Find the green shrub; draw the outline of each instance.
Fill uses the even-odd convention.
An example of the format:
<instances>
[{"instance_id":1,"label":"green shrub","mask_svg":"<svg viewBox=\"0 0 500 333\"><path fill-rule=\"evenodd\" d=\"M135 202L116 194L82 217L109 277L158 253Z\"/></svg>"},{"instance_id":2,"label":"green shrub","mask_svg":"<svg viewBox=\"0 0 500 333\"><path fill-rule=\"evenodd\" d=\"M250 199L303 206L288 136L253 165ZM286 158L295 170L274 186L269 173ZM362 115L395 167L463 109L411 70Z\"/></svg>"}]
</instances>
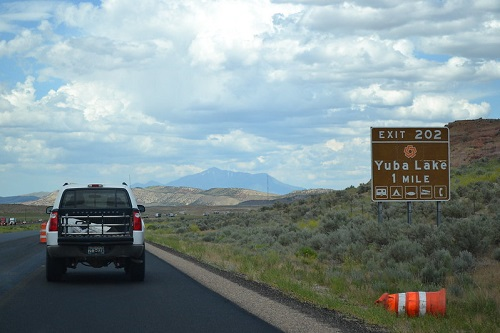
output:
<instances>
[{"instance_id":1,"label":"green shrub","mask_svg":"<svg viewBox=\"0 0 500 333\"><path fill-rule=\"evenodd\" d=\"M334 210L336 211L330 211L325 214L321 219L321 227L320 227L322 232L327 233L335 232L337 230L342 226L347 224L348 218L348 214L344 211L338 211Z\"/></svg>"},{"instance_id":2,"label":"green shrub","mask_svg":"<svg viewBox=\"0 0 500 333\"><path fill-rule=\"evenodd\" d=\"M475 217L466 219L455 219L446 221L446 232L448 237L454 240L449 249L453 254L457 255L461 251L467 251L471 253L475 256L478 256L484 253L488 247L489 243L489 238L491 231L491 226L486 219L476 216Z\"/></svg>"},{"instance_id":3,"label":"green shrub","mask_svg":"<svg viewBox=\"0 0 500 333\"><path fill-rule=\"evenodd\" d=\"M196 233L200 232L200 229L198 225L196 224L192 224L190 225L189 226L189 231L192 232Z\"/></svg>"},{"instance_id":4,"label":"green shrub","mask_svg":"<svg viewBox=\"0 0 500 333\"><path fill-rule=\"evenodd\" d=\"M444 249L435 251L429 258L427 262L421 272L421 281L427 284L439 286L444 286L447 274L450 271L452 263L452 257L449 251Z\"/></svg>"},{"instance_id":5,"label":"green shrub","mask_svg":"<svg viewBox=\"0 0 500 333\"><path fill-rule=\"evenodd\" d=\"M421 280L423 283L433 285L440 286L444 285L446 277L446 273L443 269L437 268L431 263L429 263L422 269L421 274Z\"/></svg>"},{"instance_id":6,"label":"green shrub","mask_svg":"<svg viewBox=\"0 0 500 333\"><path fill-rule=\"evenodd\" d=\"M328 257L335 260L342 261L346 253L347 253L349 244L353 242L351 235L348 229L344 228L341 228L330 234L327 237L327 243L325 247L326 252Z\"/></svg>"},{"instance_id":7,"label":"green shrub","mask_svg":"<svg viewBox=\"0 0 500 333\"><path fill-rule=\"evenodd\" d=\"M316 254L318 253L309 247L302 247L296 252L296 256L299 257L301 257L313 259L316 259L318 255Z\"/></svg>"},{"instance_id":8,"label":"green shrub","mask_svg":"<svg viewBox=\"0 0 500 333\"><path fill-rule=\"evenodd\" d=\"M424 254L427 256L429 256L436 251L443 248L447 249L451 248L451 244L453 240L450 237L446 232L444 227L437 227L431 229L427 235L425 235L421 242Z\"/></svg>"},{"instance_id":9,"label":"green shrub","mask_svg":"<svg viewBox=\"0 0 500 333\"><path fill-rule=\"evenodd\" d=\"M296 242L298 238L297 233L292 231L290 231L280 235L277 240L282 246L288 246Z\"/></svg>"},{"instance_id":10,"label":"green shrub","mask_svg":"<svg viewBox=\"0 0 500 333\"><path fill-rule=\"evenodd\" d=\"M472 212L472 205L469 200L459 198L451 201L442 206L442 211L443 217L461 219L469 216Z\"/></svg>"},{"instance_id":11,"label":"green shrub","mask_svg":"<svg viewBox=\"0 0 500 333\"><path fill-rule=\"evenodd\" d=\"M453 264L452 262L453 270L456 273L462 273L470 271L475 267L475 259L471 253L467 251L461 251L458 256L453 259Z\"/></svg>"},{"instance_id":12,"label":"green shrub","mask_svg":"<svg viewBox=\"0 0 500 333\"><path fill-rule=\"evenodd\" d=\"M399 263L392 261L386 262L387 266L383 269L382 274L382 279L385 279L388 283L392 285L391 289L401 289L400 284L409 281L414 281L414 276L411 271L409 263Z\"/></svg>"},{"instance_id":13,"label":"green shrub","mask_svg":"<svg viewBox=\"0 0 500 333\"><path fill-rule=\"evenodd\" d=\"M496 248L493 252L493 259L498 260L496 261L500 261L500 248Z\"/></svg>"},{"instance_id":14,"label":"green shrub","mask_svg":"<svg viewBox=\"0 0 500 333\"><path fill-rule=\"evenodd\" d=\"M214 242L216 239L216 234L214 233L208 233L206 234L202 237L202 240L205 242Z\"/></svg>"},{"instance_id":15,"label":"green shrub","mask_svg":"<svg viewBox=\"0 0 500 333\"><path fill-rule=\"evenodd\" d=\"M321 250L322 249L327 245L328 239L327 235L319 233L318 234L314 234L309 240L308 242L311 247L312 248L317 251Z\"/></svg>"},{"instance_id":16,"label":"green shrub","mask_svg":"<svg viewBox=\"0 0 500 333\"><path fill-rule=\"evenodd\" d=\"M175 232L178 234L182 234L187 232L188 230L189 229L185 226L182 226L177 228L176 227Z\"/></svg>"},{"instance_id":17,"label":"green shrub","mask_svg":"<svg viewBox=\"0 0 500 333\"><path fill-rule=\"evenodd\" d=\"M146 225L146 229L149 230L155 230L159 229L159 225L155 224L148 224L150 225Z\"/></svg>"},{"instance_id":18,"label":"green shrub","mask_svg":"<svg viewBox=\"0 0 500 333\"><path fill-rule=\"evenodd\" d=\"M383 255L381 252L373 247L365 247L362 253L361 254L361 262L366 266L369 271L373 271L375 269L379 269L380 267L380 263L384 260Z\"/></svg>"},{"instance_id":19,"label":"green shrub","mask_svg":"<svg viewBox=\"0 0 500 333\"><path fill-rule=\"evenodd\" d=\"M299 222L298 224L298 228L301 229L308 229L313 230L317 228L318 228L319 222L318 220L314 219L307 219L309 220L304 220Z\"/></svg>"},{"instance_id":20,"label":"green shrub","mask_svg":"<svg viewBox=\"0 0 500 333\"><path fill-rule=\"evenodd\" d=\"M415 257L420 256L423 252L422 245L416 242L412 241L408 239L401 239L387 246L386 255L388 259L392 259L397 262L408 262L412 261Z\"/></svg>"},{"instance_id":21,"label":"green shrub","mask_svg":"<svg viewBox=\"0 0 500 333\"><path fill-rule=\"evenodd\" d=\"M361 225L359 229L360 229L360 233L363 238L363 243L368 245L369 244L375 244L381 246L388 245L391 239L389 234L388 229L383 226L373 222L369 222Z\"/></svg>"},{"instance_id":22,"label":"green shrub","mask_svg":"<svg viewBox=\"0 0 500 333\"><path fill-rule=\"evenodd\" d=\"M490 238L491 244L496 245L500 245L500 202L494 207L497 207L498 211L496 215L496 217L491 220L491 227Z\"/></svg>"}]
</instances>

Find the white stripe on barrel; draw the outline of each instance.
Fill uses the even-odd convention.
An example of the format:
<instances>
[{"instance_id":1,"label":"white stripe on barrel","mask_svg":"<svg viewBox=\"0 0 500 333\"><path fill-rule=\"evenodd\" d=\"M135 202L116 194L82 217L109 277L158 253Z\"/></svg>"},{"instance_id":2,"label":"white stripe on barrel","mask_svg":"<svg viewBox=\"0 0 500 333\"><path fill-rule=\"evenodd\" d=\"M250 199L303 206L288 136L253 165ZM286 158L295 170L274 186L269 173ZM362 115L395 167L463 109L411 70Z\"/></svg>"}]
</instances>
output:
<instances>
[{"instance_id":1,"label":"white stripe on barrel","mask_svg":"<svg viewBox=\"0 0 500 333\"><path fill-rule=\"evenodd\" d=\"M406 308L406 293L399 293L398 296L398 314L405 314Z\"/></svg>"},{"instance_id":2,"label":"white stripe on barrel","mask_svg":"<svg viewBox=\"0 0 500 333\"><path fill-rule=\"evenodd\" d=\"M419 292L419 314L420 316L424 316L426 312L426 292Z\"/></svg>"}]
</instances>

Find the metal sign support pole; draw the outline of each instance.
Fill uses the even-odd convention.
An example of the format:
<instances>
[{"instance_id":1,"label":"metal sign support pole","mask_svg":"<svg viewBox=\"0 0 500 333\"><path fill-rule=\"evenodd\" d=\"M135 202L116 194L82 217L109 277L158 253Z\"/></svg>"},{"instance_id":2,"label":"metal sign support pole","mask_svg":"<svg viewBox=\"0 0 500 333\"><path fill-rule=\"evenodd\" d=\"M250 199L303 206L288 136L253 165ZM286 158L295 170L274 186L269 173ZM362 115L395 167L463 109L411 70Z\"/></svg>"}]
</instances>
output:
<instances>
[{"instance_id":1,"label":"metal sign support pole","mask_svg":"<svg viewBox=\"0 0 500 333\"><path fill-rule=\"evenodd\" d=\"M412 224L412 203L413 202L409 201L407 203L407 216L408 224Z\"/></svg>"},{"instance_id":2,"label":"metal sign support pole","mask_svg":"<svg viewBox=\"0 0 500 333\"><path fill-rule=\"evenodd\" d=\"M442 210L441 203L440 201L435 202L437 203L436 217L437 223L437 225L438 227L441 223L441 214Z\"/></svg>"},{"instance_id":3,"label":"metal sign support pole","mask_svg":"<svg viewBox=\"0 0 500 333\"><path fill-rule=\"evenodd\" d=\"M382 206L382 202L378 202L378 222L381 223L382 223L382 211L383 207Z\"/></svg>"}]
</instances>

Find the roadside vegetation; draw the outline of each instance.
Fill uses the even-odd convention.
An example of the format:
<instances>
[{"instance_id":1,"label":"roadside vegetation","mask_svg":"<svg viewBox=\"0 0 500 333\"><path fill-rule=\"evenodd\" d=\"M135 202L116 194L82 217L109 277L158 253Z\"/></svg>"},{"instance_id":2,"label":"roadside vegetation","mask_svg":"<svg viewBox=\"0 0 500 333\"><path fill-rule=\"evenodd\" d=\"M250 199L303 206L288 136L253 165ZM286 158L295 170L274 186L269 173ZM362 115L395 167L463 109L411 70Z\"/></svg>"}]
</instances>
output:
<instances>
[{"instance_id":1,"label":"roadside vegetation","mask_svg":"<svg viewBox=\"0 0 500 333\"><path fill-rule=\"evenodd\" d=\"M4 233L20 231L33 230L39 230L40 228L41 220L46 221L48 216L45 212L45 207L37 206L31 206L19 204L2 204L0 207L0 217L4 217L7 223L10 217L16 218L16 225L0 225L0 233Z\"/></svg>"},{"instance_id":2,"label":"roadside vegetation","mask_svg":"<svg viewBox=\"0 0 500 333\"><path fill-rule=\"evenodd\" d=\"M436 226L436 202L417 202L413 204L412 224L407 224L406 203L383 203L383 222L379 223L377 217L377 205L371 201L369 183L312 197L288 204L279 203L249 211L203 216L183 215L163 220L148 221L146 237L148 241L164 245L224 270L244 275L248 279L264 283L300 300L357 317L395 332L496 332L500 327L500 160L485 160L452 171L452 189L451 200L442 204L442 224ZM447 312L445 318L428 315L418 318L399 317L374 304L381 294L414 291L436 291L442 288L447 290Z\"/></svg>"},{"instance_id":3,"label":"roadside vegetation","mask_svg":"<svg viewBox=\"0 0 500 333\"><path fill-rule=\"evenodd\" d=\"M40 230L40 224L38 223L35 223L31 224L26 224L7 226L0 226L0 233L6 233L23 231Z\"/></svg>"}]
</instances>

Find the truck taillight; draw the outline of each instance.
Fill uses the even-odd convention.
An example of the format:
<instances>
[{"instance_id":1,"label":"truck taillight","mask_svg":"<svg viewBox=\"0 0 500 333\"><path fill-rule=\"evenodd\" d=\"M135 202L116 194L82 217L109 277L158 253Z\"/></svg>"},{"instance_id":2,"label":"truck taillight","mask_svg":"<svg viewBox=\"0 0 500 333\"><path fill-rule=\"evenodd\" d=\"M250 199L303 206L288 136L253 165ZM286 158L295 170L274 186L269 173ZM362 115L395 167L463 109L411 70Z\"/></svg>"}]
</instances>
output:
<instances>
[{"instance_id":1,"label":"truck taillight","mask_svg":"<svg viewBox=\"0 0 500 333\"><path fill-rule=\"evenodd\" d=\"M50 213L49 226L49 231L58 231L58 212L52 212Z\"/></svg>"},{"instance_id":2,"label":"truck taillight","mask_svg":"<svg viewBox=\"0 0 500 333\"><path fill-rule=\"evenodd\" d=\"M133 230L136 231L141 231L142 229L142 222L141 215L139 211L133 211Z\"/></svg>"}]
</instances>

